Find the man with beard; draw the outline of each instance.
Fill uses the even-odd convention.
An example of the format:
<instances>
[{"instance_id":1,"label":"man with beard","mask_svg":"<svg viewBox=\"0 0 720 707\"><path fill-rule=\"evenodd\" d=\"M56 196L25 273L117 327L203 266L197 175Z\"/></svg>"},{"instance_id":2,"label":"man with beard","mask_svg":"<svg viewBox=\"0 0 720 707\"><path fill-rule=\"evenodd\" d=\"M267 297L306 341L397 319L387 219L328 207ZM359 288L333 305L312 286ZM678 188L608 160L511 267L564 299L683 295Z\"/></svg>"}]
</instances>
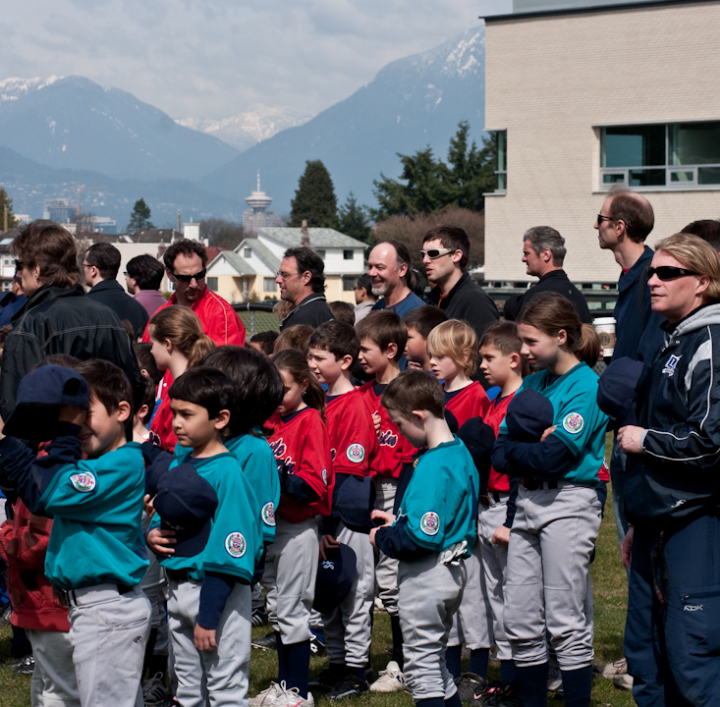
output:
<instances>
[{"instance_id":1,"label":"man with beard","mask_svg":"<svg viewBox=\"0 0 720 707\"><path fill-rule=\"evenodd\" d=\"M368 274L372 282L372 293L380 298L372 310L388 309L402 318L414 309L425 304L413 291L415 283L415 277L410 267L410 256L407 246L402 242L395 240L389 240L379 244L373 248L368 259Z\"/></svg>"}]
</instances>

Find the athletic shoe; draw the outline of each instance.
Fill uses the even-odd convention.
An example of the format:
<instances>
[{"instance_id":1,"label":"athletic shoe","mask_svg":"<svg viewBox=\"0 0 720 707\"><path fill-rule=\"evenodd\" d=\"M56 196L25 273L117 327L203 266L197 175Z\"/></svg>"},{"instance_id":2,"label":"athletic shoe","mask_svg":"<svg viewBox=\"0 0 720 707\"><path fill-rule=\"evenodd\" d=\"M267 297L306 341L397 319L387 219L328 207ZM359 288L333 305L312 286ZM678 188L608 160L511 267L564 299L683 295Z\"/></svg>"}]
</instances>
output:
<instances>
[{"instance_id":1,"label":"athletic shoe","mask_svg":"<svg viewBox=\"0 0 720 707\"><path fill-rule=\"evenodd\" d=\"M482 692L487 685L487 681L480 676L471 672L462 673L459 678L455 679L455 683L457 687L459 696L462 702L469 702L473 699L474 695Z\"/></svg>"},{"instance_id":2,"label":"athletic shoe","mask_svg":"<svg viewBox=\"0 0 720 707\"><path fill-rule=\"evenodd\" d=\"M595 665L593 668L593 675L611 679L619 675L627 674L627 659L623 657L609 664L605 664Z\"/></svg>"},{"instance_id":3,"label":"athletic shoe","mask_svg":"<svg viewBox=\"0 0 720 707\"><path fill-rule=\"evenodd\" d=\"M284 685L285 685L284 681L281 685L275 682L271 682L270 686L256 695L256 696L249 699L249 707L270 707L270 705L274 705L278 697L285 692Z\"/></svg>"},{"instance_id":4,"label":"athletic shoe","mask_svg":"<svg viewBox=\"0 0 720 707\"><path fill-rule=\"evenodd\" d=\"M347 673L334 687L329 693L328 696L331 701L336 701L351 697L356 697L370 690L367 682L359 679L355 674Z\"/></svg>"},{"instance_id":5,"label":"athletic shoe","mask_svg":"<svg viewBox=\"0 0 720 707\"><path fill-rule=\"evenodd\" d=\"M304 699L300 696L298 688L292 688L288 689L284 689L277 696L273 704L273 707L314 707L315 704L313 696L311 692L306 693L308 698ZM281 683L281 687L285 688L285 682Z\"/></svg>"},{"instance_id":6,"label":"athletic shoe","mask_svg":"<svg viewBox=\"0 0 720 707\"><path fill-rule=\"evenodd\" d=\"M488 690L486 696L482 702L483 707L523 707L523 701L518 687L514 684L501 686L492 691Z\"/></svg>"},{"instance_id":7,"label":"athletic shoe","mask_svg":"<svg viewBox=\"0 0 720 707\"><path fill-rule=\"evenodd\" d=\"M618 675L613 678L613 682L614 686L620 689L628 690L632 690L633 684L634 682L633 677L626 673Z\"/></svg>"},{"instance_id":8,"label":"athletic shoe","mask_svg":"<svg viewBox=\"0 0 720 707\"><path fill-rule=\"evenodd\" d=\"M258 609L252 613L251 622L253 627L258 627L267 624L268 620L268 616L266 612L262 609Z\"/></svg>"},{"instance_id":9,"label":"athletic shoe","mask_svg":"<svg viewBox=\"0 0 720 707\"><path fill-rule=\"evenodd\" d=\"M328 691L333 689L347 674L347 669L345 665L331 663L327 666L314 678L308 681L308 686L311 690L320 691Z\"/></svg>"},{"instance_id":10,"label":"athletic shoe","mask_svg":"<svg viewBox=\"0 0 720 707\"><path fill-rule=\"evenodd\" d=\"M252 647L257 649L264 650L277 650L277 644L275 634L275 632L271 632L262 638L252 639L251 644Z\"/></svg>"},{"instance_id":11,"label":"athletic shoe","mask_svg":"<svg viewBox=\"0 0 720 707\"><path fill-rule=\"evenodd\" d=\"M163 673L158 672L152 677L147 680L143 686L142 690L143 694L143 702L146 707L154 707L164 703L167 694L167 690Z\"/></svg>"},{"instance_id":12,"label":"athletic shoe","mask_svg":"<svg viewBox=\"0 0 720 707\"><path fill-rule=\"evenodd\" d=\"M371 692L387 693L405 690L406 686L405 678L397 662L391 660L387 665L385 670L381 671L379 677L369 688Z\"/></svg>"},{"instance_id":13,"label":"athletic shoe","mask_svg":"<svg viewBox=\"0 0 720 707\"><path fill-rule=\"evenodd\" d=\"M373 605L373 613L380 613L386 610L383 603L379 597L375 597Z\"/></svg>"},{"instance_id":14,"label":"athletic shoe","mask_svg":"<svg viewBox=\"0 0 720 707\"><path fill-rule=\"evenodd\" d=\"M557 665L550 664L548 668L548 673L547 690L550 692L556 692L562 689L562 677L560 669Z\"/></svg>"},{"instance_id":15,"label":"athletic shoe","mask_svg":"<svg viewBox=\"0 0 720 707\"><path fill-rule=\"evenodd\" d=\"M326 655L326 649L323 634L315 631L311 628L310 649L312 654L319 657Z\"/></svg>"},{"instance_id":16,"label":"athletic shoe","mask_svg":"<svg viewBox=\"0 0 720 707\"><path fill-rule=\"evenodd\" d=\"M8 603L1 606L0 613L0 625L10 624L11 620L12 612L12 604Z\"/></svg>"},{"instance_id":17,"label":"athletic shoe","mask_svg":"<svg viewBox=\"0 0 720 707\"><path fill-rule=\"evenodd\" d=\"M35 663L33 655L29 654L15 661L9 665L16 674L23 675L32 675L34 669Z\"/></svg>"}]
</instances>

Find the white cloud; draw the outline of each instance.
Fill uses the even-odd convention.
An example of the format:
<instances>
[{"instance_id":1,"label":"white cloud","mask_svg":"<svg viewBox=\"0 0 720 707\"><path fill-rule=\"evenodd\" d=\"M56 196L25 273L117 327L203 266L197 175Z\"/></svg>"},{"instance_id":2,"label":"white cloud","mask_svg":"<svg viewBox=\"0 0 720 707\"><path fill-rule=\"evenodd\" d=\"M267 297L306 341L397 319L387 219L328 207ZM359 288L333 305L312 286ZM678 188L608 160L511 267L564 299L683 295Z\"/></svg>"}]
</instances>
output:
<instances>
[{"instance_id":1,"label":"white cloud","mask_svg":"<svg viewBox=\"0 0 720 707\"><path fill-rule=\"evenodd\" d=\"M371 80L379 69L390 61L425 50L477 24L479 15L510 11L511 0L284 0L38 0L28 3L7 3L3 19L4 42L0 46L1 78L80 74L103 85L124 89L175 117L223 118L236 115L257 102L313 114L342 99Z\"/></svg>"}]
</instances>

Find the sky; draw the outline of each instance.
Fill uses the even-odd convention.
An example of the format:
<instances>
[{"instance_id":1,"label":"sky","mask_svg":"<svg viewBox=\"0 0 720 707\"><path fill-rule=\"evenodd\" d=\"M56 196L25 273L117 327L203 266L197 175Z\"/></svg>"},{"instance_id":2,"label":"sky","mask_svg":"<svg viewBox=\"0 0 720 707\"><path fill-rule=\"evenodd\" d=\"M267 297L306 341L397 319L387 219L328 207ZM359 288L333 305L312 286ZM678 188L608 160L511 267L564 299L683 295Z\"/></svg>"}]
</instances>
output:
<instances>
[{"instance_id":1,"label":"sky","mask_svg":"<svg viewBox=\"0 0 720 707\"><path fill-rule=\"evenodd\" d=\"M313 115L343 99L373 79L378 70L391 61L426 50L480 23L480 16L510 12L513 0L257 0L250 2L243 0L29 0L4 3L0 24L0 79L80 75L107 87L120 88L157 107L174 118L229 118L259 104Z\"/></svg>"}]
</instances>

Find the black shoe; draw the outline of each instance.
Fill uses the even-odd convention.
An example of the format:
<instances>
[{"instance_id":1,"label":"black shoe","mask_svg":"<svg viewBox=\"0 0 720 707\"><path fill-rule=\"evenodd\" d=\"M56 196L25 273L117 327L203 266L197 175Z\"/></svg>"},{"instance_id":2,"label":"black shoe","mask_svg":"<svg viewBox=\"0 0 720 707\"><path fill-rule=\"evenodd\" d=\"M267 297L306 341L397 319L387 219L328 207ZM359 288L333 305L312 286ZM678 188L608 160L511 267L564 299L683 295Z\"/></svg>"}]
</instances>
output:
<instances>
[{"instance_id":1,"label":"black shoe","mask_svg":"<svg viewBox=\"0 0 720 707\"><path fill-rule=\"evenodd\" d=\"M251 641L251 647L262 650L277 650L277 643L276 639L275 632L271 632L265 636Z\"/></svg>"},{"instance_id":2,"label":"black shoe","mask_svg":"<svg viewBox=\"0 0 720 707\"><path fill-rule=\"evenodd\" d=\"M308 688L312 691L328 691L333 689L347 674L347 667L343 664L331 664L326 667L314 678L308 681Z\"/></svg>"},{"instance_id":3,"label":"black shoe","mask_svg":"<svg viewBox=\"0 0 720 707\"><path fill-rule=\"evenodd\" d=\"M455 683L458 689L458 693L461 701L469 704L473 699L474 695L480 694L485 688L488 682L479 675L469 672L465 672L460 677L455 679Z\"/></svg>"},{"instance_id":4,"label":"black shoe","mask_svg":"<svg viewBox=\"0 0 720 707\"><path fill-rule=\"evenodd\" d=\"M252 627L258 627L264 625L268 623L268 616L266 612L261 609L252 612L251 621Z\"/></svg>"},{"instance_id":5,"label":"black shoe","mask_svg":"<svg viewBox=\"0 0 720 707\"><path fill-rule=\"evenodd\" d=\"M362 694L369 691L369 686L367 682L359 679L356 675L349 673L328 693L328 698L332 701L336 701L347 698L360 696Z\"/></svg>"},{"instance_id":6,"label":"black shoe","mask_svg":"<svg viewBox=\"0 0 720 707\"><path fill-rule=\"evenodd\" d=\"M32 675L34 669L35 663L33 655L31 654L9 664L12 666L12 670L17 674L24 675Z\"/></svg>"},{"instance_id":7,"label":"black shoe","mask_svg":"<svg viewBox=\"0 0 720 707\"><path fill-rule=\"evenodd\" d=\"M483 707L523 707L523 702L519 688L515 683L503 686L493 690L488 690L482 702Z\"/></svg>"},{"instance_id":8,"label":"black shoe","mask_svg":"<svg viewBox=\"0 0 720 707\"><path fill-rule=\"evenodd\" d=\"M313 631L310 640L310 647L311 653L315 656L322 656L326 654L326 649L323 635Z\"/></svg>"}]
</instances>

